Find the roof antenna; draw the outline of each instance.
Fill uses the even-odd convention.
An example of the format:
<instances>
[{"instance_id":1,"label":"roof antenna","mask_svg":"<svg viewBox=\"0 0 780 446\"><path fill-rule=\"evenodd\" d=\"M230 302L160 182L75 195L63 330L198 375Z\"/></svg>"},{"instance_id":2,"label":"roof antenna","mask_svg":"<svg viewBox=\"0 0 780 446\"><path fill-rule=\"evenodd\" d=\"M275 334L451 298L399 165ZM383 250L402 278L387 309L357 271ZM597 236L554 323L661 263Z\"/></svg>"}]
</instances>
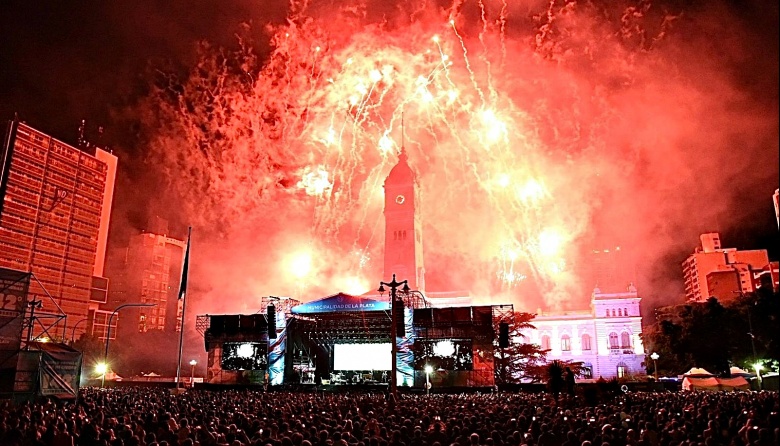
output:
<instances>
[{"instance_id":1,"label":"roof antenna","mask_svg":"<svg viewBox=\"0 0 780 446\"><path fill-rule=\"evenodd\" d=\"M400 154L405 155L405 137L404 116L404 111L402 110L401 122L402 142L400 153Z\"/></svg>"}]
</instances>

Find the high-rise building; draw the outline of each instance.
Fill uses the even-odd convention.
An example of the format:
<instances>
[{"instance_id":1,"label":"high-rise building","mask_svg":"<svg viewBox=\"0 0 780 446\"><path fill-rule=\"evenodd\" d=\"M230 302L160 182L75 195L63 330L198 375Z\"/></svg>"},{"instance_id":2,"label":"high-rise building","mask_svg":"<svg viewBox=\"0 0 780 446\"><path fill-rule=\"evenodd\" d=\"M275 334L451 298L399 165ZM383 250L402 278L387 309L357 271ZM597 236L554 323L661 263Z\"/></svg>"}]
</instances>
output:
<instances>
[{"instance_id":1,"label":"high-rise building","mask_svg":"<svg viewBox=\"0 0 780 446\"><path fill-rule=\"evenodd\" d=\"M731 300L740 294L754 291L757 287L753 272L762 271L770 265L767 250L749 250L741 251L734 248L722 248L719 233L707 233L700 236L701 246L682 263L685 283L686 300L692 302L702 302L713 296L722 301ZM720 295L713 295L715 289Z\"/></svg>"},{"instance_id":2,"label":"high-rise building","mask_svg":"<svg viewBox=\"0 0 780 446\"><path fill-rule=\"evenodd\" d=\"M41 331L46 327L47 335L68 339L89 330L89 325L82 323L87 317L94 282L99 284L103 271L117 163L117 158L109 152L94 147L78 149L17 121L12 121L8 125L3 142L0 169L0 266L34 274L29 290L30 300L41 301L42 308L35 310L41 318L36 330Z\"/></svg>"},{"instance_id":3,"label":"high-rise building","mask_svg":"<svg viewBox=\"0 0 780 446\"><path fill-rule=\"evenodd\" d=\"M157 217L149 227L156 232L146 232L133 236L123 256L112 263L109 273L112 285L109 294L109 308L116 307L125 303L139 303L154 304L154 307L127 307L122 310L121 321L118 326L119 333L125 334L158 330L176 332L181 331L181 302L178 298L178 293L186 245L185 241L169 236L167 222Z\"/></svg>"}]
</instances>

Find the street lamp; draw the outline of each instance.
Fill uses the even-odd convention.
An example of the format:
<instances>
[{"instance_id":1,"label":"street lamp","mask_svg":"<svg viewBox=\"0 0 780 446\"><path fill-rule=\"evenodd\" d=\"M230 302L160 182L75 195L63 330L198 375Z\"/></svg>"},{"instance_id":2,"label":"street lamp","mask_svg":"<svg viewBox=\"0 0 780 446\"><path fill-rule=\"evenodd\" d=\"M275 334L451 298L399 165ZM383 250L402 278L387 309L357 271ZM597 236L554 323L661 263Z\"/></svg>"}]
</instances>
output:
<instances>
[{"instance_id":1,"label":"street lamp","mask_svg":"<svg viewBox=\"0 0 780 446\"><path fill-rule=\"evenodd\" d=\"M72 329L71 346L75 341L75 333L76 329L80 323L81 323L88 320L90 318L84 318L80 320L75 323Z\"/></svg>"},{"instance_id":2,"label":"street lamp","mask_svg":"<svg viewBox=\"0 0 780 446\"><path fill-rule=\"evenodd\" d=\"M102 362L95 365L95 372L99 374L104 378L108 370L108 365L104 362Z\"/></svg>"},{"instance_id":3,"label":"street lamp","mask_svg":"<svg viewBox=\"0 0 780 446\"><path fill-rule=\"evenodd\" d=\"M762 380L761 371L763 368L762 364L760 362L756 362L753 367L756 372L756 373L758 380L758 386L759 390L762 390Z\"/></svg>"},{"instance_id":4,"label":"street lamp","mask_svg":"<svg viewBox=\"0 0 780 446\"><path fill-rule=\"evenodd\" d=\"M426 395L429 394L430 388L431 388L430 379L430 374L432 373L433 369L430 365L426 365L424 369L426 374Z\"/></svg>"},{"instance_id":5,"label":"street lamp","mask_svg":"<svg viewBox=\"0 0 780 446\"><path fill-rule=\"evenodd\" d=\"M119 306L112 312L109 318L106 332L105 347L103 362L107 370L108 366L108 356L110 336L111 326L114 315L120 310L126 307L153 307L157 304L149 303L128 303ZM103 388L105 383L105 373L102 373L101 388Z\"/></svg>"},{"instance_id":6,"label":"street lamp","mask_svg":"<svg viewBox=\"0 0 780 446\"><path fill-rule=\"evenodd\" d=\"M191 387L195 388L194 387L194 380L195 366L197 365L197 361L194 359L189 362L189 363L191 367Z\"/></svg>"},{"instance_id":7,"label":"street lamp","mask_svg":"<svg viewBox=\"0 0 780 446\"><path fill-rule=\"evenodd\" d=\"M402 291L407 294L410 290L407 279L400 282L396 281L396 275L393 273L392 281L388 283L380 281L380 286L378 290L382 295L385 291L384 285L390 287L391 292L390 296L391 308L391 371L390 390L393 395L397 395L397 366L396 362L397 354L397 334L396 323L395 304L397 293L397 289L403 285Z\"/></svg>"},{"instance_id":8,"label":"street lamp","mask_svg":"<svg viewBox=\"0 0 780 446\"><path fill-rule=\"evenodd\" d=\"M654 378L657 383L658 381L658 377L657 360L658 360L660 356L655 352L653 352L650 356L650 357L653 361L654 365Z\"/></svg>"}]
</instances>

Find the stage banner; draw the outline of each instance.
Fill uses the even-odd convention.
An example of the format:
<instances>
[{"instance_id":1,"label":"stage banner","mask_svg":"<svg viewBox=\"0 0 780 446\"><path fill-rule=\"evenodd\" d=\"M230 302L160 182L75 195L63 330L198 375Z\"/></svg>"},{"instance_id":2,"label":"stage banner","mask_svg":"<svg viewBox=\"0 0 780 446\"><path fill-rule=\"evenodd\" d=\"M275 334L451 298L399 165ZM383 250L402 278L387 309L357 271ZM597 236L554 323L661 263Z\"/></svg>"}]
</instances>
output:
<instances>
[{"instance_id":1,"label":"stage banner","mask_svg":"<svg viewBox=\"0 0 780 446\"><path fill-rule=\"evenodd\" d=\"M24 314L31 274L26 272L8 269L0 267L0 392L7 392L13 389L15 372L18 360L17 354L21 345L21 339L24 322Z\"/></svg>"},{"instance_id":2,"label":"stage banner","mask_svg":"<svg viewBox=\"0 0 780 446\"><path fill-rule=\"evenodd\" d=\"M413 368L414 364L413 339L413 310L409 308L404 308L403 317L406 336L397 338L398 346L398 351L396 359L397 375L397 383L402 386L406 386L410 387L414 385L414 372Z\"/></svg>"},{"instance_id":3,"label":"stage banner","mask_svg":"<svg viewBox=\"0 0 780 446\"><path fill-rule=\"evenodd\" d=\"M285 365L285 361L287 334L287 327L285 323L284 328L269 347L268 367L269 383L272 385L279 385L283 384Z\"/></svg>"},{"instance_id":4,"label":"stage banner","mask_svg":"<svg viewBox=\"0 0 780 446\"><path fill-rule=\"evenodd\" d=\"M298 314L326 313L339 312L379 311L386 311L390 309L390 304L386 301L378 301L371 299L339 293L317 301L310 302L295 306L291 309L291 313Z\"/></svg>"},{"instance_id":5,"label":"stage banner","mask_svg":"<svg viewBox=\"0 0 780 446\"><path fill-rule=\"evenodd\" d=\"M82 357L80 352L63 344L49 343L38 343L37 347L43 351L41 358L39 380L40 378L39 388L40 396L52 396L62 399L75 399L78 395Z\"/></svg>"}]
</instances>

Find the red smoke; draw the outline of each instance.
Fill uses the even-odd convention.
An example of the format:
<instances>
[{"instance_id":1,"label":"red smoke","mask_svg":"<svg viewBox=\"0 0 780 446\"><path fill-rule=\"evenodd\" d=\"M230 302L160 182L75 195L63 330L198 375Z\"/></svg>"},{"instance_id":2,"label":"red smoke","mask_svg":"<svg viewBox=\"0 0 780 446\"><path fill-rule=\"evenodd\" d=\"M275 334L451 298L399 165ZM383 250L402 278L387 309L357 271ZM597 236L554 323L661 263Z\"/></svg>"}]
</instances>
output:
<instances>
[{"instance_id":1,"label":"red smoke","mask_svg":"<svg viewBox=\"0 0 780 446\"><path fill-rule=\"evenodd\" d=\"M146 101L147 124L157 127L149 148L153 165L164 170L186 221L194 225L192 278L200 312L254 311L258 295L287 295L307 301L340 291L361 292L373 289L382 277L383 224L382 184L402 144L418 174L423 200L422 221L429 289L468 289L478 302L513 302L517 309L585 307L594 284L587 280L587 252L617 246L637 256L640 293L663 294L675 288L657 280L658 267L673 246L691 247L735 203L727 185L738 178L752 185L777 179L777 108L756 99L732 69L745 42L728 38L729 11L722 9L674 11L642 1L624 5L568 2L461 2L444 6L404 3L391 7L356 3L345 6L292 4L288 24L268 28L273 50L267 59L258 58L246 38L234 52L201 45L200 62L185 81L170 80ZM770 203L771 190L757 197Z\"/></svg>"}]
</instances>

